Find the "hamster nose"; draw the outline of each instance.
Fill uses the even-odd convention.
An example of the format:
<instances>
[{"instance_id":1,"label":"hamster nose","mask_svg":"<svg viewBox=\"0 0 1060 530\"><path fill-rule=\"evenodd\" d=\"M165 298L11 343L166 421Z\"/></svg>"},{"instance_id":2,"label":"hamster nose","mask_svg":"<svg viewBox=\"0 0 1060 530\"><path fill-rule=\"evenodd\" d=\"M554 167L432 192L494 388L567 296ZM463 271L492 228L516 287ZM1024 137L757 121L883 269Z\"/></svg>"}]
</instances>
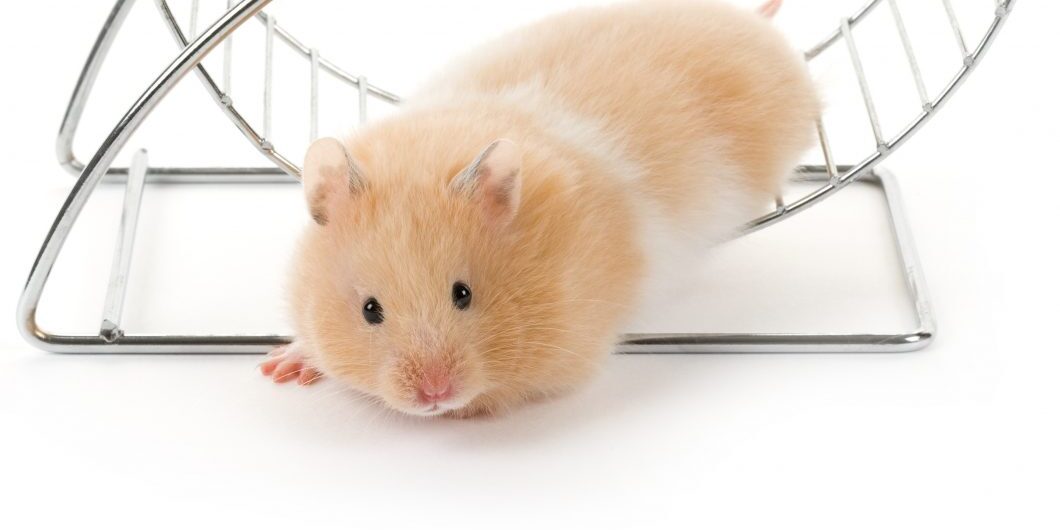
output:
<instances>
[{"instance_id":1,"label":"hamster nose","mask_svg":"<svg viewBox=\"0 0 1060 530\"><path fill-rule=\"evenodd\" d=\"M432 404L447 400L453 395L452 385L447 375L442 377L426 378L421 382L418 392L418 398L421 403L428 404Z\"/></svg>"}]
</instances>

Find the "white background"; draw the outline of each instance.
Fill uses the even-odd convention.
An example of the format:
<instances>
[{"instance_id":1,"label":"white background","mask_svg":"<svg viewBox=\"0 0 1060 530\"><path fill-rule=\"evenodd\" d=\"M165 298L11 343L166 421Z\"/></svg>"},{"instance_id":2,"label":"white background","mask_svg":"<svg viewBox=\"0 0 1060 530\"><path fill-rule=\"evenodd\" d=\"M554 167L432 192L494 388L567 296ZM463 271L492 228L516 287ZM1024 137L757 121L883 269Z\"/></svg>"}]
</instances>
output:
<instances>
[{"instance_id":1,"label":"white background","mask_svg":"<svg viewBox=\"0 0 1060 530\"><path fill-rule=\"evenodd\" d=\"M1057 324L1060 290L1055 211L1060 185L1052 160L1058 144L1056 6L1023 0L985 63L936 121L886 163L903 186L940 325L939 339L926 351L901 355L615 356L595 383L570 397L529 407L508 417L480 421L415 420L393 416L332 385L276 387L255 373L256 357L76 357L35 352L17 336L13 308L36 250L73 180L54 162L54 136L70 91L110 2L22 3L11 9L1 38L0 135L7 187L0 197L0 301L10 309L0 330L0 507L5 527L306 527L529 528L533 527L912 528L1057 528L1060 460ZM878 201L872 193L852 190L788 224L718 250L691 300L658 300L662 315L647 328L724 331L871 331L907 329L911 324ZM131 331L282 332L281 281L291 239L305 220L296 186L265 188L148 187L125 321ZM395 3L362 11L342 2L278 2L277 18L333 59L400 93L408 93L425 71L468 44L563 5L559 2ZM111 255L122 189L103 186L78 225L43 302L41 319L49 329L94 333ZM155 163L258 161L192 82L183 84L158 110L129 148L148 147ZM174 50L149 2L139 2L104 71L76 149L83 159ZM777 23L801 48L809 45L861 1L789 2ZM912 93L908 75L880 75L869 65L887 127L891 109ZM863 111L829 89L829 123L833 130L865 131ZM863 54L903 64L898 50L864 38ZM327 114L324 129L334 133L353 124L346 111ZM933 28L920 43L954 46L947 26ZM988 0L954 0L961 13L991 13ZM816 72L824 88L843 85L842 67ZM303 142L305 129L280 124L277 138ZM337 92L331 108L353 108ZM841 149L858 135L837 134ZM252 81L244 101L259 97Z\"/></svg>"}]
</instances>

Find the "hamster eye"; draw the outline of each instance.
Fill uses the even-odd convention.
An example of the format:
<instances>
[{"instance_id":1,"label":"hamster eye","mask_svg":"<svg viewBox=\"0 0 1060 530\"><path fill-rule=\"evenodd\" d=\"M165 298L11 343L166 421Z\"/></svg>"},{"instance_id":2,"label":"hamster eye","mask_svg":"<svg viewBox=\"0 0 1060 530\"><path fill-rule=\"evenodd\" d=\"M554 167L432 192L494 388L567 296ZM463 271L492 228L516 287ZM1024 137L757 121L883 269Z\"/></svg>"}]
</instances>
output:
<instances>
[{"instance_id":1,"label":"hamster eye","mask_svg":"<svg viewBox=\"0 0 1060 530\"><path fill-rule=\"evenodd\" d=\"M461 310L465 310L469 307L472 297L472 293L469 287L465 284L461 282L458 282L453 285L452 292L452 296L455 307Z\"/></svg>"},{"instance_id":2,"label":"hamster eye","mask_svg":"<svg viewBox=\"0 0 1060 530\"><path fill-rule=\"evenodd\" d=\"M362 308L362 315L369 324L376 325L381 324L384 320L383 309L382 307L375 298L369 298Z\"/></svg>"}]
</instances>

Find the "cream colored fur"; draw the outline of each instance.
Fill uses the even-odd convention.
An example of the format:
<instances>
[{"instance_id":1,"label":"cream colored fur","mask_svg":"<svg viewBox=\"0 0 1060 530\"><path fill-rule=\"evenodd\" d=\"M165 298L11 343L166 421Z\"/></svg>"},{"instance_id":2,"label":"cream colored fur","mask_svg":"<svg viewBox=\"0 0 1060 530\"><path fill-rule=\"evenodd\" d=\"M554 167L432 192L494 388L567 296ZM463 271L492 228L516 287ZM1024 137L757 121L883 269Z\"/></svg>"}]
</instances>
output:
<instances>
[{"instance_id":1,"label":"cream colored fur","mask_svg":"<svg viewBox=\"0 0 1060 530\"><path fill-rule=\"evenodd\" d=\"M363 189L349 187L335 200L310 196L326 223L308 228L297 256L291 291L297 333L314 367L405 412L424 414L414 395L425 374L443 373L454 381L458 395L443 409L456 416L495 412L536 397L562 392L586 379L611 349L620 327L655 279L673 275L677 263L736 230L772 198L811 140L819 104L802 60L762 16L711 0L638 2L556 15L488 44L445 70L397 116L363 129L345 143L356 171L328 173L363 175ZM494 141L504 138L518 146L520 195L516 204L507 205L486 185L473 194L455 193L448 184ZM449 290L454 281L466 282L475 294L468 311L454 310ZM369 296L385 308L386 321L373 327L363 320L359 309ZM322 174L306 174L307 182L322 182Z\"/></svg>"}]
</instances>

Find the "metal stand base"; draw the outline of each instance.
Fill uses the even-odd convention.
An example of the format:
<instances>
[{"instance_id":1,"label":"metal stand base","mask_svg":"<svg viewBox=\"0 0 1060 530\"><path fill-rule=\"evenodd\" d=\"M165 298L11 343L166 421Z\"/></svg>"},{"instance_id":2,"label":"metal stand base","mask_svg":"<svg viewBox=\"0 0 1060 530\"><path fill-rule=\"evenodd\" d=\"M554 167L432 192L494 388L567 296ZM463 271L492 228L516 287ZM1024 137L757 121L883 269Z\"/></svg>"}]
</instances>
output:
<instances>
[{"instance_id":1,"label":"metal stand base","mask_svg":"<svg viewBox=\"0 0 1060 530\"><path fill-rule=\"evenodd\" d=\"M631 354L660 353L789 353L812 352L902 352L915 350L928 346L936 330L924 286L924 281L895 179L888 172L876 171L857 181L861 185L876 186L884 195L897 250L903 266L910 303L917 316L917 329L885 334L716 334L691 333L671 334L631 334L623 336L615 352ZM53 334L40 329L35 320L36 299L23 298L23 305L32 302L33 308L20 323L21 332L29 342L42 349L58 353L109 354L262 354L277 346L291 341L290 337L275 335L148 335L130 334L121 328L121 313L133 244L135 240L136 221L147 169L146 152L137 153L126 183L127 190L100 332L98 336ZM64 208L56 222L56 226L69 226L71 213ZM823 172L803 177L815 181L828 180L828 173ZM45 244L46 249L52 242L53 232Z\"/></svg>"},{"instance_id":2,"label":"metal stand base","mask_svg":"<svg viewBox=\"0 0 1060 530\"><path fill-rule=\"evenodd\" d=\"M310 75L309 124L314 138L320 111L317 97L320 73L328 74L356 89L360 120L364 121L369 96L394 105L400 98L336 66L276 24L275 18L261 11L271 0L231 0L227 11L199 32L195 4L185 32L165 0L154 1L181 50L127 110L87 163L74 157L72 142L93 84L118 29L125 19L134 0L117 0L84 66L64 118L56 146L61 164L79 177L43 243L30 274L17 309L18 325L27 342L41 349L61 353L124 353L199 354L262 353L291 339L283 335L129 335L121 326L122 307L143 187L156 182L296 182L301 170L281 154L271 139L272 49L274 40L284 43L308 62ZM904 270L909 300L918 320L915 329L887 334L629 334L615 347L619 353L824 352L900 352L920 349L931 342L935 329L909 228L894 178L876 166L903 144L940 110L978 65L1008 16L1015 0L997 0L993 8L993 22L971 47L947 1L947 14L962 56L960 67L940 93L928 94L897 3L887 1L922 104L898 135L884 136L852 30L870 15L884 0L870 0L861 10L843 20L829 36L804 54L809 62L840 41L846 46L876 142L871 152L854 165L838 165L834 159L822 121L817 125L824 166L803 169L818 187L790 204L778 197L775 210L747 224L745 234L788 219L853 184L877 186L885 196L893 233ZM126 190L121 227L99 334L95 336L52 334L41 329L36 322L37 307L49 275L71 229L95 188L103 181L125 182ZM151 112L183 77L194 71L219 108L273 167L148 167L145 153L140 153L129 167L115 167L117 155ZM236 108L237 100L231 89L231 52L233 31L254 18L266 27L263 126L258 130ZM216 81L201 62L214 47L222 47L221 83Z\"/></svg>"},{"instance_id":3,"label":"metal stand base","mask_svg":"<svg viewBox=\"0 0 1060 530\"><path fill-rule=\"evenodd\" d=\"M877 169L858 180L856 184L876 187L883 193L895 246L904 269L904 276L910 307L915 313L916 322L915 329L891 333L837 334L755 334L693 333L671 334L633 334L624 336L616 351L620 353L642 354L647 353L890 353L914 351L927 347L933 339L936 329L923 274L897 182L891 173L881 169ZM827 181L827 172L805 175L807 181Z\"/></svg>"}]
</instances>

